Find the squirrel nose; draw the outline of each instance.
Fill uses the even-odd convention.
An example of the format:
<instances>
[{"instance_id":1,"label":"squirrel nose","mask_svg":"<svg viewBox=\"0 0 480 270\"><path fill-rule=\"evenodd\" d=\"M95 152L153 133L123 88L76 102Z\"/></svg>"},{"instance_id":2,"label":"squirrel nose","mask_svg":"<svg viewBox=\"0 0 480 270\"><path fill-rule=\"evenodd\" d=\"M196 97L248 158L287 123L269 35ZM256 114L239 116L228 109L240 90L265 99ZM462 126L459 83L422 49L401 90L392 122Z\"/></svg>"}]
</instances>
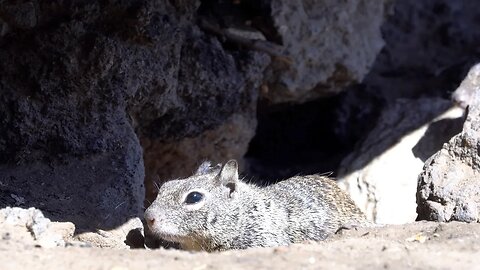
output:
<instances>
[{"instance_id":1,"label":"squirrel nose","mask_svg":"<svg viewBox=\"0 0 480 270\"><path fill-rule=\"evenodd\" d=\"M155 218L151 217L153 218L146 218L147 225L149 226L153 226L155 222Z\"/></svg>"},{"instance_id":2,"label":"squirrel nose","mask_svg":"<svg viewBox=\"0 0 480 270\"><path fill-rule=\"evenodd\" d=\"M148 226L150 227L154 225L156 220L153 214L150 213L152 212L147 211L144 216L145 218L145 220Z\"/></svg>"}]
</instances>

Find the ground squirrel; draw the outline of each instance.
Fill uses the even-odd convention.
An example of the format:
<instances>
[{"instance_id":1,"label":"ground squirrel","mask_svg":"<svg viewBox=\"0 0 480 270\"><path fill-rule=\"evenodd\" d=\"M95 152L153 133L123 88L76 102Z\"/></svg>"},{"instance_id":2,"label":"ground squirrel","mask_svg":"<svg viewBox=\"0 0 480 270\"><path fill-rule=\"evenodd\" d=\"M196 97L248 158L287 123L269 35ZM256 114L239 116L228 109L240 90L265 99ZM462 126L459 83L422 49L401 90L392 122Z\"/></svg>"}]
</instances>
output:
<instances>
[{"instance_id":1,"label":"ground squirrel","mask_svg":"<svg viewBox=\"0 0 480 270\"><path fill-rule=\"evenodd\" d=\"M215 251L233 249L242 249L250 247L264 247L285 245L312 240L323 240L343 227L368 225L368 221L347 194L342 191L333 180L317 175L297 176L266 187L262 187L246 183L239 179L237 162L231 159L223 166L211 167L209 163L203 163L194 175L185 179L168 181L160 187L157 198L145 212L145 221L154 235L168 241L179 243L181 248L188 250L196 250Z\"/></svg>"}]
</instances>

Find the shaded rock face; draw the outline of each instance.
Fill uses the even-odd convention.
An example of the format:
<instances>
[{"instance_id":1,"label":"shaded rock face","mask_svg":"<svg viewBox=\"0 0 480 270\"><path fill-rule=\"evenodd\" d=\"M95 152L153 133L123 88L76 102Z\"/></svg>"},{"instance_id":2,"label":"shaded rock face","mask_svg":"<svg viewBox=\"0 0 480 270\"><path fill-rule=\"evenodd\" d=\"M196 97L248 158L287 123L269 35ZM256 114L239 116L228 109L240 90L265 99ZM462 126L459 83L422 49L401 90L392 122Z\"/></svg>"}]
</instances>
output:
<instances>
[{"instance_id":1,"label":"shaded rock face","mask_svg":"<svg viewBox=\"0 0 480 270\"><path fill-rule=\"evenodd\" d=\"M112 1L99 3L70 2L61 4L56 2L40 3L28 2L24 5L7 4L0 7L0 60L0 102L5 105L0 108L0 177L2 198L0 205L20 204L39 207L49 217L56 220L73 220L79 228L98 227L113 227L133 216L141 215L144 197L144 164L139 139L157 140L166 143L202 134L207 130L221 125L236 114L246 117L249 131L245 138L249 139L255 126L254 120L257 91L263 68L268 64L269 58L259 53L225 51L218 39L200 31L194 21L199 3L175 1L121 2Z\"/></svg>"},{"instance_id":2,"label":"shaded rock face","mask_svg":"<svg viewBox=\"0 0 480 270\"><path fill-rule=\"evenodd\" d=\"M370 73L366 76L364 83L391 102L398 98L415 98L429 96L438 96L447 98L465 76L472 64L480 59L480 52L477 45L480 41L480 31L473 30L472 26L477 24L480 12L476 7L479 3L474 0L428 0L424 1L407 0L403 1L393 1L386 13L388 14L385 23L381 26L386 45L377 58Z\"/></svg>"},{"instance_id":3,"label":"shaded rock face","mask_svg":"<svg viewBox=\"0 0 480 270\"><path fill-rule=\"evenodd\" d=\"M266 80L269 90L262 96L274 103L293 102L297 103L314 99L318 97L341 92L345 86L361 81L370 69L378 53L384 44L380 30L383 20L384 8L386 1L376 1L358 0L342 2L329 0L317 1L304 0L294 1L288 1L272 0L270 6L272 20L284 48L284 53L292 57L292 62L288 64L275 60L266 72Z\"/></svg>"},{"instance_id":4,"label":"shaded rock face","mask_svg":"<svg viewBox=\"0 0 480 270\"><path fill-rule=\"evenodd\" d=\"M267 105L263 102L259 103L258 121L259 125L246 156L247 161L247 169L250 175L267 182L274 182L300 174L305 175L317 173L332 174L344 156L350 152L356 142L366 131L371 129L374 122L367 124L365 120L376 118L383 104L382 100L352 88L346 92L336 96L292 106L282 105Z\"/></svg>"},{"instance_id":5,"label":"shaded rock face","mask_svg":"<svg viewBox=\"0 0 480 270\"><path fill-rule=\"evenodd\" d=\"M0 164L0 178L2 183L0 204L27 207L34 206L40 209L44 209L45 214L53 220L74 222L78 229L105 228L113 228L124 222L129 218L140 215L145 191L143 186L144 172L142 153L137 139L131 128L119 141L119 149L99 154L92 154L81 157L72 157L64 154L62 161L54 159L45 161L27 162L20 164Z\"/></svg>"},{"instance_id":6,"label":"shaded rock face","mask_svg":"<svg viewBox=\"0 0 480 270\"><path fill-rule=\"evenodd\" d=\"M468 222L480 222L480 185L479 181L480 165L480 92L476 91L472 96L472 99L462 132L454 137L442 147L442 149L425 162L425 166L418 179L417 204L418 220L432 220L445 222L454 220Z\"/></svg>"},{"instance_id":7,"label":"shaded rock face","mask_svg":"<svg viewBox=\"0 0 480 270\"><path fill-rule=\"evenodd\" d=\"M272 103L300 103L313 100L319 97L340 93L346 85L361 81L368 72L378 53L384 44L381 35L380 28L384 18L384 11L387 1L370 1L358 0L343 2L329 0L315 1L304 0L290 1L266 0L258 1L247 0L243 1L202 1L201 12L209 21L229 29L248 30L276 45L281 45L279 52L272 49L273 58L271 63L265 71L264 83L262 89L262 97Z\"/></svg>"}]
</instances>

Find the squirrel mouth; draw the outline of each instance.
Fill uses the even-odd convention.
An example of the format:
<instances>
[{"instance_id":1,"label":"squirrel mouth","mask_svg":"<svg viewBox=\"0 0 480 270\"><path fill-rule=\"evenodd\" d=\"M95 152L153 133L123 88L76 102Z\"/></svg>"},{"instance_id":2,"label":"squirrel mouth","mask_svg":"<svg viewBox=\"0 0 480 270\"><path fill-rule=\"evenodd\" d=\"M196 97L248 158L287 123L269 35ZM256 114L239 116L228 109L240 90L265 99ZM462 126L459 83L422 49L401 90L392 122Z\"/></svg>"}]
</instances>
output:
<instances>
[{"instance_id":1,"label":"squirrel mouth","mask_svg":"<svg viewBox=\"0 0 480 270\"><path fill-rule=\"evenodd\" d=\"M157 233L157 237L158 236L164 240L172 242L179 243L183 242L183 237L177 235L166 233Z\"/></svg>"},{"instance_id":2,"label":"squirrel mouth","mask_svg":"<svg viewBox=\"0 0 480 270\"><path fill-rule=\"evenodd\" d=\"M182 244L194 242L197 242L197 238L192 235L185 235L173 234L165 232L157 232L156 235L162 239L170 242Z\"/></svg>"},{"instance_id":3,"label":"squirrel mouth","mask_svg":"<svg viewBox=\"0 0 480 270\"><path fill-rule=\"evenodd\" d=\"M152 230L153 233L157 236L162 239L171 242L180 243L185 242L188 237L184 235L178 233L178 232L165 229L158 229L156 230Z\"/></svg>"}]
</instances>

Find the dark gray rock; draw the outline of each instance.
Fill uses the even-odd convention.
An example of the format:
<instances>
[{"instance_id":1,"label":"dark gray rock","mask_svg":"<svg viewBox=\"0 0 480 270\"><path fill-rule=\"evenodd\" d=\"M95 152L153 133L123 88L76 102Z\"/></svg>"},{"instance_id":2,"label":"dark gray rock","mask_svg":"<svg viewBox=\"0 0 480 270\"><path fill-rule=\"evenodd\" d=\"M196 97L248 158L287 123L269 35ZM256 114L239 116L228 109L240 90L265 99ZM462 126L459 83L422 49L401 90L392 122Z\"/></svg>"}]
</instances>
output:
<instances>
[{"instance_id":1,"label":"dark gray rock","mask_svg":"<svg viewBox=\"0 0 480 270\"><path fill-rule=\"evenodd\" d=\"M115 227L133 217L141 215L144 195L145 191L143 186L144 172L142 153L138 140L130 127L125 124L123 139L115 150L78 157L64 156L62 160L41 161L18 164L0 164L0 180L2 184L0 188L0 205L19 205L23 207L35 207L42 210L45 215L54 221L69 221L74 223L78 229L87 229L100 228L109 229ZM17 198L21 198L20 203Z\"/></svg>"},{"instance_id":2,"label":"dark gray rock","mask_svg":"<svg viewBox=\"0 0 480 270\"><path fill-rule=\"evenodd\" d=\"M445 222L454 220L468 222L480 222L480 184L479 180L480 166L480 92L477 91L473 96L473 99L461 133L455 136L438 152L425 162L424 168L418 179L417 204L418 220L432 220Z\"/></svg>"},{"instance_id":3,"label":"dark gray rock","mask_svg":"<svg viewBox=\"0 0 480 270\"><path fill-rule=\"evenodd\" d=\"M41 209L50 219L74 221L79 229L88 227L111 228L142 212L144 196L144 168L139 138L170 143L189 137L194 137L222 125L236 115L248 117L249 131L243 140L250 138L255 125L255 106L263 70L270 61L265 54L246 51L227 51L215 36L205 34L195 24L199 1L156 1L61 2L57 1L42 2L37 5L21 4L1 5L0 10L0 162L0 181L1 205L23 204Z\"/></svg>"},{"instance_id":4,"label":"dark gray rock","mask_svg":"<svg viewBox=\"0 0 480 270\"><path fill-rule=\"evenodd\" d=\"M4 19L0 19L0 21L4 21L6 25L10 28L17 29L30 29L36 27L37 23L39 8L38 2L34 1L10 2L9 4L7 1L2 1L0 7L0 16ZM0 37L2 36L0 33Z\"/></svg>"},{"instance_id":5,"label":"dark gray rock","mask_svg":"<svg viewBox=\"0 0 480 270\"><path fill-rule=\"evenodd\" d=\"M426 0L422 1L410 0L391 1L385 22L382 26L382 31L385 42L385 47L378 56L371 71L363 81L378 94L384 96L387 101L393 102L398 98L416 98L428 96L439 96L445 98L449 98L452 91L465 76L468 69L472 64L480 60L480 52L478 44L480 43L480 31L473 30L478 21L480 14L477 0Z\"/></svg>"},{"instance_id":6,"label":"dark gray rock","mask_svg":"<svg viewBox=\"0 0 480 270\"><path fill-rule=\"evenodd\" d=\"M262 96L275 103L286 102L302 102L342 91L344 87L355 82L360 82L369 71L377 55L384 44L381 34L380 29L384 19L384 11L387 1L374 1L358 0L342 2L329 0L315 1L304 0L296 1L285 1L273 0L270 4L270 8L272 20L286 55L291 57L291 63L280 60L273 61L266 73L266 78L269 90Z\"/></svg>"}]
</instances>

